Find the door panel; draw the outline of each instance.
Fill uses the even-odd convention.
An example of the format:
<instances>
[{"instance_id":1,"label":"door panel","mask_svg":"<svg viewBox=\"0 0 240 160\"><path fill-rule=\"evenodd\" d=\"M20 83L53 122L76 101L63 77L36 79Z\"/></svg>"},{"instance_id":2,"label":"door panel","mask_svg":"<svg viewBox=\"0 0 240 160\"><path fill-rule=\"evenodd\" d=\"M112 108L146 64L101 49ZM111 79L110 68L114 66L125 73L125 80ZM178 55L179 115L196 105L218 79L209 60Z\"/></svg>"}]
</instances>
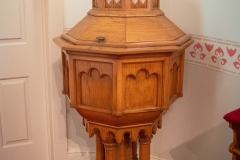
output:
<instances>
[{"instance_id":1,"label":"door panel","mask_svg":"<svg viewBox=\"0 0 240 160\"><path fill-rule=\"evenodd\" d=\"M7 42L17 42L24 41L25 37L25 5L24 0L1 0L0 3L0 25L1 23L0 30L0 40L3 41L5 40Z\"/></svg>"},{"instance_id":2,"label":"door panel","mask_svg":"<svg viewBox=\"0 0 240 160\"><path fill-rule=\"evenodd\" d=\"M28 83L28 79L26 78L19 78L17 79L0 80L0 100L1 116L2 136L3 144L3 148L5 148L18 145L24 145L24 144L32 142L31 139L31 130L29 112L29 102ZM12 99L14 96L14 100Z\"/></svg>"},{"instance_id":3,"label":"door panel","mask_svg":"<svg viewBox=\"0 0 240 160\"><path fill-rule=\"evenodd\" d=\"M34 160L48 160L48 151L46 109L45 84L44 79L43 43L43 27L41 8L41 0L1 0L0 3L0 159L7 160L21 160L25 159Z\"/></svg>"}]
</instances>

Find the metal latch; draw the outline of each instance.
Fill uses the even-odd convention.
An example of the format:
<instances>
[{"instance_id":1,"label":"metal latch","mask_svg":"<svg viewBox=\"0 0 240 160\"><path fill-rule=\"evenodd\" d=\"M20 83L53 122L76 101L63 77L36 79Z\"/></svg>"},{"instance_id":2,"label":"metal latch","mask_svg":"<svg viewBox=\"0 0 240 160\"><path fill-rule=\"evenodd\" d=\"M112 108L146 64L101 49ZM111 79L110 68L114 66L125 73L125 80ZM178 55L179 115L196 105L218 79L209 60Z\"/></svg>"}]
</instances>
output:
<instances>
[{"instance_id":1,"label":"metal latch","mask_svg":"<svg viewBox=\"0 0 240 160\"><path fill-rule=\"evenodd\" d=\"M100 43L104 41L105 39L105 37L101 36L97 37L96 38L99 43Z\"/></svg>"}]
</instances>

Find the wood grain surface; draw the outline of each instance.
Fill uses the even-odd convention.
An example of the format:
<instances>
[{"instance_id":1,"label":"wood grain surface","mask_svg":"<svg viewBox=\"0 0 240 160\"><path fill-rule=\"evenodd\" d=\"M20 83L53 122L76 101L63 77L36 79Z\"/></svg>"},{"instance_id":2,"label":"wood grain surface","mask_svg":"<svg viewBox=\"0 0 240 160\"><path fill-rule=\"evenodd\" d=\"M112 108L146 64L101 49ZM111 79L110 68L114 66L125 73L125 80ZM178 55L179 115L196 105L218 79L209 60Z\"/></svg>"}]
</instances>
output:
<instances>
[{"instance_id":1,"label":"wood grain surface","mask_svg":"<svg viewBox=\"0 0 240 160\"><path fill-rule=\"evenodd\" d=\"M162 125L162 115L176 99L183 96L183 87L184 59L185 49L193 43L190 35L187 35L165 16L163 12L158 8L160 3L159 0L93 0L93 7L84 18L65 34L60 37L55 38L54 42L62 49L63 78L63 93L67 95L71 107L76 109L79 114L84 118L83 122L90 137L96 136L97 160L150 160L150 144L153 136ZM139 158L137 152L138 146L139 144Z\"/></svg>"}]
</instances>

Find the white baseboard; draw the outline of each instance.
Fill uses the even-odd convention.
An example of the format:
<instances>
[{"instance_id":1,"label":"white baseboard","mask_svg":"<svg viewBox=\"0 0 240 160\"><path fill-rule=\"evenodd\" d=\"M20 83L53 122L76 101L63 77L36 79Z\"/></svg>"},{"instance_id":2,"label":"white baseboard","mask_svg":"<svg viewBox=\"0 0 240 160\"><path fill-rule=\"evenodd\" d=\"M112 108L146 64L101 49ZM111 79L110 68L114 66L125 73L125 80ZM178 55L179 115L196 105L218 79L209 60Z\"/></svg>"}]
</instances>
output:
<instances>
[{"instance_id":1,"label":"white baseboard","mask_svg":"<svg viewBox=\"0 0 240 160\"><path fill-rule=\"evenodd\" d=\"M165 160L167 159L163 159L159 157L152 156L151 155L150 160Z\"/></svg>"},{"instance_id":2,"label":"white baseboard","mask_svg":"<svg viewBox=\"0 0 240 160\"><path fill-rule=\"evenodd\" d=\"M87 154L85 153L94 154L96 153L96 148L80 147L82 148L69 148L68 150L68 154L77 154L82 153Z\"/></svg>"},{"instance_id":3,"label":"white baseboard","mask_svg":"<svg viewBox=\"0 0 240 160\"><path fill-rule=\"evenodd\" d=\"M93 157L96 153L96 149L94 148L83 147L79 148L70 148L68 149L68 153L69 157L72 157L68 159L71 160L75 160L74 157L76 157L76 160L79 160L79 156L84 155L81 158L81 160L87 160L90 158L88 157ZM165 160L167 159L163 159L159 157L151 156L151 160Z\"/></svg>"}]
</instances>

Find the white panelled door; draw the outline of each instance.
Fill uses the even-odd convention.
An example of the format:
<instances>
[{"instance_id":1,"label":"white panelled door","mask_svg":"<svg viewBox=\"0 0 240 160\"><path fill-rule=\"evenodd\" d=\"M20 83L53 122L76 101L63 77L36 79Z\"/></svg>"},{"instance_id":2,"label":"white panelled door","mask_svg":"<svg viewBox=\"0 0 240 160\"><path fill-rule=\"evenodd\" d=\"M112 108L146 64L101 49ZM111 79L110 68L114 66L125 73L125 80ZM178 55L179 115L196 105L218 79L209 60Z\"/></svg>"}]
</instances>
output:
<instances>
[{"instance_id":1,"label":"white panelled door","mask_svg":"<svg viewBox=\"0 0 240 160\"><path fill-rule=\"evenodd\" d=\"M49 160L48 151L47 125L46 116L46 108L45 85L44 79L43 42L43 38L42 5L41 0L0 0L0 160Z\"/></svg>"}]
</instances>

